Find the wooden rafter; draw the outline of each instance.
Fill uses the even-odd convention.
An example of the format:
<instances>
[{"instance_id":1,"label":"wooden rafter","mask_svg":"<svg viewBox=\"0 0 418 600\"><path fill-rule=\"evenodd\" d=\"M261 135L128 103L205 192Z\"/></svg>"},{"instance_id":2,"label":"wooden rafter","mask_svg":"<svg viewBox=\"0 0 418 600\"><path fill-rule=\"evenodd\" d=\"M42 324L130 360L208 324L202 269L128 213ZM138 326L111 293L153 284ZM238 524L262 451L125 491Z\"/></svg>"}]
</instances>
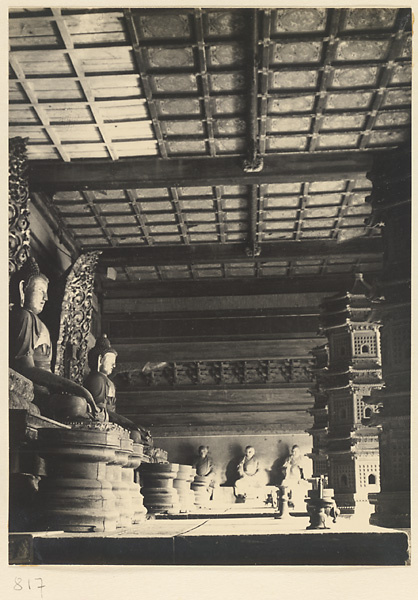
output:
<instances>
[{"instance_id":1,"label":"wooden rafter","mask_svg":"<svg viewBox=\"0 0 418 600\"><path fill-rule=\"evenodd\" d=\"M346 214L347 210L350 206L350 202L356 183L355 179L347 182L345 192L344 190L342 201L338 209L338 214L331 232L331 237L337 239L339 235L340 231L340 226L342 221Z\"/></svg>"},{"instance_id":2,"label":"wooden rafter","mask_svg":"<svg viewBox=\"0 0 418 600\"><path fill-rule=\"evenodd\" d=\"M41 123L63 161L70 162L70 156L62 144L54 128L50 125L50 121L43 107L39 103L37 98L31 86L24 73L16 56L12 53L10 53L9 60L11 66L16 76L19 83L22 87Z\"/></svg>"},{"instance_id":3,"label":"wooden rafter","mask_svg":"<svg viewBox=\"0 0 418 600\"><path fill-rule=\"evenodd\" d=\"M105 238L111 246L115 247L116 243L113 233L111 229L108 225L105 219L98 208L95 204L95 197L93 192L85 191L81 193L95 218L97 223ZM126 275L129 281L134 280L129 270L129 267L125 265L121 265L122 270Z\"/></svg>"},{"instance_id":4,"label":"wooden rafter","mask_svg":"<svg viewBox=\"0 0 418 600\"><path fill-rule=\"evenodd\" d=\"M210 155L212 156L216 156L216 149L214 133L213 116L210 101L210 89L209 78L207 68L207 64L206 49L204 40L202 16L202 9L197 7L194 11L194 25L197 42L197 52L200 78L203 95L203 104Z\"/></svg>"},{"instance_id":5,"label":"wooden rafter","mask_svg":"<svg viewBox=\"0 0 418 600\"><path fill-rule=\"evenodd\" d=\"M216 216L217 220L218 230L219 236L221 243L226 243L226 229L224 212L222 206L223 186L214 186L213 189L215 197Z\"/></svg>"},{"instance_id":6,"label":"wooden rafter","mask_svg":"<svg viewBox=\"0 0 418 600\"><path fill-rule=\"evenodd\" d=\"M169 191L171 198L171 203L173 207L176 217L178 227L184 244L189 245L190 243L190 238L186 224L184 220L180 205L180 200L178 191L177 187L170 187Z\"/></svg>"},{"instance_id":7,"label":"wooden rafter","mask_svg":"<svg viewBox=\"0 0 418 600\"><path fill-rule=\"evenodd\" d=\"M319 133L322 126L323 116L323 112L326 105L327 98L326 91L333 76L332 63L335 57L337 46L337 36L340 24L344 14L344 10L338 9L330 9L329 27L327 33L326 48L322 68L319 73L319 79L318 94L315 100L315 105L314 116L312 125L311 136L309 140L309 151L312 152L316 150L319 139Z\"/></svg>"},{"instance_id":8,"label":"wooden rafter","mask_svg":"<svg viewBox=\"0 0 418 600\"><path fill-rule=\"evenodd\" d=\"M259 125L260 153L263 157L266 151L267 135L268 95L269 97L269 64L271 37L271 9L267 9L263 11L262 32L263 37L262 42L261 58L259 67L260 69L260 123Z\"/></svg>"},{"instance_id":9,"label":"wooden rafter","mask_svg":"<svg viewBox=\"0 0 418 600\"><path fill-rule=\"evenodd\" d=\"M56 7L51 9L58 29L68 55L88 103L102 138L110 157L114 160L118 160L118 154L114 148L113 141L106 131L106 126L98 108L95 102L95 97L84 71L75 51L73 42L65 20L61 13L61 8Z\"/></svg>"},{"instance_id":10,"label":"wooden rafter","mask_svg":"<svg viewBox=\"0 0 418 600\"><path fill-rule=\"evenodd\" d=\"M254 255L256 254L257 232L257 223L258 201L258 185L249 186L248 197L248 213L249 217L248 236L248 250Z\"/></svg>"},{"instance_id":11,"label":"wooden rafter","mask_svg":"<svg viewBox=\"0 0 418 600\"><path fill-rule=\"evenodd\" d=\"M126 190L126 196L134 214L140 228L143 237L147 245L153 245L153 239L151 235L150 237L149 229L146 223L146 220L142 214L138 204L137 200L133 191L131 190Z\"/></svg>"},{"instance_id":12,"label":"wooden rafter","mask_svg":"<svg viewBox=\"0 0 418 600\"><path fill-rule=\"evenodd\" d=\"M248 23L250 43L248 49L248 67L247 72L248 88L247 105L248 103L246 122L247 120L247 159L250 167L253 168L257 162L257 157L260 153L259 146L258 98L258 46L259 42L258 37L258 10L254 9L248 12Z\"/></svg>"},{"instance_id":13,"label":"wooden rafter","mask_svg":"<svg viewBox=\"0 0 418 600\"><path fill-rule=\"evenodd\" d=\"M146 72L145 64L146 65L143 53L143 47L141 46L141 42L132 13L132 9L124 9L124 13L131 39L137 68L140 75L143 88L158 144L162 158L168 158L168 149L159 120L158 113L153 96L152 88L150 84L149 77Z\"/></svg>"},{"instance_id":14,"label":"wooden rafter","mask_svg":"<svg viewBox=\"0 0 418 600\"><path fill-rule=\"evenodd\" d=\"M359 144L359 149L364 149L369 141L369 138L374 127L381 107L386 97L388 91L387 87L392 76L395 65L395 60L401 53L409 36L405 31L408 24L409 9L400 9L397 16L398 27L396 32L392 38L386 63L381 68L377 87L372 104L371 109L368 115L365 127L361 134Z\"/></svg>"},{"instance_id":15,"label":"wooden rafter","mask_svg":"<svg viewBox=\"0 0 418 600\"><path fill-rule=\"evenodd\" d=\"M300 197L299 204L297 221L296 226L294 233L294 239L299 241L301 237L302 231L303 222L305 218L305 214L306 206L309 194L309 183L303 183L302 186L302 193Z\"/></svg>"}]
</instances>

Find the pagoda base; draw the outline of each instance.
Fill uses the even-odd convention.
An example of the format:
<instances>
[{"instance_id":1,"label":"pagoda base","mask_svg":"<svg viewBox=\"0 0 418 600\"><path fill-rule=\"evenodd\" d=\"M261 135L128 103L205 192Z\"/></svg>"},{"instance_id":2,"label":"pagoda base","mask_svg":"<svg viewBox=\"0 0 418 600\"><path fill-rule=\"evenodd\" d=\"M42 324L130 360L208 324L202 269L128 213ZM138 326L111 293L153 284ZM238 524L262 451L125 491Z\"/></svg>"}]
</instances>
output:
<instances>
[{"instance_id":1,"label":"pagoda base","mask_svg":"<svg viewBox=\"0 0 418 600\"><path fill-rule=\"evenodd\" d=\"M380 492L372 502L375 506L375 512L371 515L370 524L385 527L409 528L411 525L410 508L410 492L402 491L395 492Z\"/></svg>"}]
</instances>

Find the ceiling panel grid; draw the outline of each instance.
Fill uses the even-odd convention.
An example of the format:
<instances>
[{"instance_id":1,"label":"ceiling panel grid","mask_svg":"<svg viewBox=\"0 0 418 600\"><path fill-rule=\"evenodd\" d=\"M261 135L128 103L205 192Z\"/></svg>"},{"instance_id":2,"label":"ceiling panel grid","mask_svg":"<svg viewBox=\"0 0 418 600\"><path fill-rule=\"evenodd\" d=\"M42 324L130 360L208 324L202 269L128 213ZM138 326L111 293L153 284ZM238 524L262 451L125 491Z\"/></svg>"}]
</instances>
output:
<instances>
[{"instance_id":1,"label":"ceiling panel grid","mask_svg":"<svg viewBox=\"0 0 418 600\"><path fill-rule=\"evenodd\" d=\"M22 10L10 14L10 136L28 137L28 155L30 159L61 159L66 161L90 158L115 160L122 157L157 154L158 150L140 79L137 72L122 10L91 9L86 11L52 8L39 13Z\"/></svg>"}]
</instances>

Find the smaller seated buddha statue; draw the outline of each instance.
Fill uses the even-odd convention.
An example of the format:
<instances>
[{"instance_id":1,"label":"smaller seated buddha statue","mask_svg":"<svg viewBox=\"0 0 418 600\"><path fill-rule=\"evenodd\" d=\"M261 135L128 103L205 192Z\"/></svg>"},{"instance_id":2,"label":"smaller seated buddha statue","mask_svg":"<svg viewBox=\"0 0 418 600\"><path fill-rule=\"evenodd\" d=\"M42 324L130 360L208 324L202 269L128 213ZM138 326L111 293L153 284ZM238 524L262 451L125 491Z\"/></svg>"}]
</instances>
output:
<instances>
[{"instance_id":1,"label":"smaller seated buddha statue","mask_svg":"<svg viewBox=\"0 0 418 600\"><path fill-rule=\"evenodd\" d=\"M84 387L66 378L53 373L51 369L52 347L49 330L39 316L48 300L48 292L49 280L40 271L39 267L34 259L30 257L18 272L13 275L11 281L11 297L12 305L9 321L9 366L22 375L33 382L35 395L34 403L38 405L43 416L51 416L55 413L53 407L70 399L77 406L79 415L104 420L104 414L97 406L91 393Z\"/></svg>"},{"instance_id":2,"label":"smaller seated buddha statue","mask_svg":"<svg viewBox=\"0 0 418 600\"><path fill-rule=\"evenodd\" d=\"M248 497L257 497L257 488L261 487L260 476L260 469L259 462L255 454L255 450L253 446L247 446L245 449L245 453L242 459L237 466L238 478L236 482L235 481L234 491L236 498L243 500Z\"/></svg>"},{"instance_id":3,"label":"smaller seated buddha statue","mask_svg":"<svg viewBox=\"0 0 418 600\"><path fill-rule=\"evenodd\" d=\"M116 365L117 352L111 345L105 333L102 336L98 338L95 345L88 353L88 363L90 368L90 372L84 381L84 386L92 395L99 409L106 412L110 421L119 425L131 432L131 438L147 446L152 446L152 439L149 431L138 425L129 419L121 415L116 412L116 391L114 383L109 377L112 373Z\"/></svg>"},{"instance_id":4,"label":"smaller seated buddha statue","mask_svg":"<svg viewBox=\"0 0 418 600\"><path fill-rule=\"evenodd\" d=\"M196 469L196 475L199 479L199 482L204 483L208 495L208 499L212 501L214 489L216 484L214 466L211 458L209 455L209 447L205 445L201 445L198 450L198 457L194 461L192 466Z\"/></svg>"}]
</instances>

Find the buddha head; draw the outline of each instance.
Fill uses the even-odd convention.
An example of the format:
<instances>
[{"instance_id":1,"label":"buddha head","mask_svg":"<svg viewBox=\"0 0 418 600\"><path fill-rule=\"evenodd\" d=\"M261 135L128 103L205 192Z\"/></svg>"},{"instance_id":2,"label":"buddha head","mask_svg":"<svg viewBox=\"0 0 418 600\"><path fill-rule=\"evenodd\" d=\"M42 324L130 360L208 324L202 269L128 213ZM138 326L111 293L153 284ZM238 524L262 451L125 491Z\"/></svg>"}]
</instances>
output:
<instances>
[{"instance_id":1,"label":"buddha head","mask_svg":"<svg viewBox=\"0 0 418 600\"><path fill-rule=\"evenodd\" d=\"M16 274L15 278L18 283L18 289L20 305L34 314L37 315L41 313L48 298L48 288L49 282L46 276L41 273L39 267L34 258L30 257Z\"/></svg>"},{"instance_id":2,"label":"buddha head","mask_svg":"<svg viewBox=\"0 0 418 600\"><path fill-rule=\"evenodd\" d=\"M208 446L202 445L198 448L199 456L202 458L206 458L206 457L208 454L209 449Z\"/></svg>"},{"instance_id":3,"label":"buddha head","mask_svg":"<svg viewBox=\"0 0 418 600\"><path fill-rule=\"evenodd\" d=\"M245 455L247 459L248 459L252 458L255 454L255 450L253 446L247 446L245 449Z\"/></svg>"},{"instance_id":4,"label":"buddha head","mask_svg":"<svg viewBox=\"0 0 418 600\"><path fill-rule=\"evenodd\" d=\"M104 334L98 338L94 347L89 351L88 358L88 362L91 370L99 371L100 372L107 376L113 372L116 362L117 353L115 349L111 347L110 342L106 334Z\"/></svg>"}]
</instances>

